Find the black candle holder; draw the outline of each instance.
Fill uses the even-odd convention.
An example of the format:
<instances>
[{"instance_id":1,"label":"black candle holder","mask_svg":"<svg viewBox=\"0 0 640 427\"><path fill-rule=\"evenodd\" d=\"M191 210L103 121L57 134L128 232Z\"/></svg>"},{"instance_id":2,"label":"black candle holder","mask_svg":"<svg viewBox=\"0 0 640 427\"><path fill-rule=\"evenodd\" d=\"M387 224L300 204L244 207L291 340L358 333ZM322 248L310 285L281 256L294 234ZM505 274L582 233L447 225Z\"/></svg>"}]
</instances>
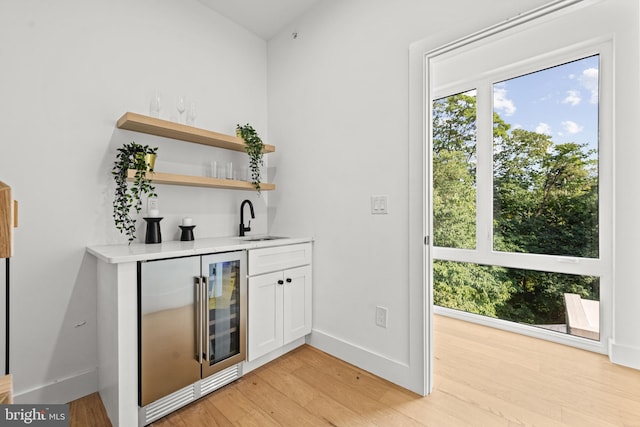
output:
<instances>
[{"instance_id":1,"label":"black candle holder","mask_svg":"<svg viewBox=\"0 0 640 427\"><path fill-rule=\"evenodd\" d=\"M185 226L181 225L179 226L182 231L180 240L183 241L193 241L194 239L194 235L193 230L195 227L195 225Z\"/></svg>"},{"instance_id":2,"label":"black candle holder","mask_svg":"<svg viewBox=\"0 0 640 427\"><path fill-rule=\"evenodd\" d=\"M162 243L160 221L164 218L160 217L145 217L143 218L147 223L146 232L145 243L150 244Z\"/></svg>"}]
</instances>

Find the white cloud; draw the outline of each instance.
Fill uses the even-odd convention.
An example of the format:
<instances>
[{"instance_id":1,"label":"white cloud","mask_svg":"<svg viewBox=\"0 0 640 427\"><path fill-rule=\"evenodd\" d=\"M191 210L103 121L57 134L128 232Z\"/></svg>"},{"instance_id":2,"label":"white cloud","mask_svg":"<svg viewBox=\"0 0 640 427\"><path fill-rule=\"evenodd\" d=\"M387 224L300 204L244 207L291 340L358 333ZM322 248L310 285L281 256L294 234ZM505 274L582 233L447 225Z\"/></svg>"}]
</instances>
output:
<instances>
[{"instance_id":1,"label":"white cloud","mask_svg":"<svg viewBox=\"0 0 640 427\"><path fill-rule=\"evenodd\" d=\"M537 133L548 135L551 135L551 127L549 124L542 122L536 126L535 131Z\"/></svg>"},{"instance_id":2,"label":"white cloud","mask_svg":"<svg viewBox=\"0 0 640 427\"><path fill-rule=\"evenodd\" d=\"M589 68L585 69L578 79L582 86L586 89L591 93L590 99L590 103L595 104L598 102L598 78L599 72L597 68Z\"/></svg>"},{"instance_id":3,"label":"white cloud","mask_svg":"<svg viewBox=\"0 0 640 427\"><path fill-rule=\"evenodd\" d=\"M505 116L510 116L514 114L516 110L516 108L512 100L507 98L507 90L501 85L496 85L494 88L494 109L503 112Z\"/></svg>"},{"instance_id":4,"label":"white cloud","mask_svg":"<svg viewBox=\"0 0 640 427\"><path fill-rule=\"evenodd\" d=\"M567 95L562 102L562 103L566 104L570 104L571 106L575 106L579 104L580 104L581 100L580 92L575 90L569 90L568 92L567 90Z\"/></svg>"},{"instance_id":5,"label":"white cloud","mask_svg":"<svg viewBox=\"0 0 640 427\"><path fill-rule=\"evenodd\" d=\"M562 124L563 128L567 133L572 134L576 134L582 132L584 128L583 126L576 123L572 121L563 121Z\"/></svg>"}]
</instances>

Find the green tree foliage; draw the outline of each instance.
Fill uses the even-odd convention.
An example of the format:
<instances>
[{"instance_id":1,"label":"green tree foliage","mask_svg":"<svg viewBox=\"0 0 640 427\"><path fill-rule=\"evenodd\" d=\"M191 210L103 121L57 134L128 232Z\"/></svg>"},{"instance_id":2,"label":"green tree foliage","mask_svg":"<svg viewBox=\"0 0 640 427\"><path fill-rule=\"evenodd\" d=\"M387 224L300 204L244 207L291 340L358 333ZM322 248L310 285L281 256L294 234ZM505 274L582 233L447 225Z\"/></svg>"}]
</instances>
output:
<instances>
[{"instance_id":1,"label":"green tree foliage","mask_svg":"<svg viewBox=\"0 0 640 427\"><path fill-rule=\"evenodd\" d=\"M574 143L554 144L549 136L516 128L511 134L494 138L494 226L496 238L495 250L503 251L583 257L598 257L598 195L597 161L594 157L595 152L584 145ZM540 324L564 323L565 311L563 294L567 292L576 293L587 299L599 299L599 278L534 271L512 270L508 273L514 288L509 301L497 309L498 316L505 319L522 322Z\"/></svg>"},{"instance_id":2,"label":"green tree foliage","mask_svg":"<svg viewBox=\"0 0 640 427\"><path fill-rule=\"evenodd\" d=\"M434 244L439 246L470 249L475 248L476 217L476 193L473 178L465 164L465 160L461 152L457 151L451 152L444 151L434 162L433 178L434 182L433 207L434 211L439 213L434 218Z\"/></svg>"},{"instance_id":3,"label":"green tree foliage","mask_svg":"<svg viewBox=\"0 0 640 427\"><path fill-rule=\"evenodd\" d=\"M474 249L476 244L476 103L475 96L468 94L460 94L435 101L433 112L433 177L434 245L453 248ZM504 269L467 263L460 263L445 261L436 261L433 268L434 288L434 304L485 315L496 317L497 311L509 298L512 290Z\"/></svg>"},{"instance_id":4,"label":"green tree foliage","mask_svg":"<svg viewBox=\"0 0 640 427\"><path fill-rule=\"evenodd\" d=\"M497 309L507 302L512 291L510 282L505 269L499 267L481 266L476 264L445 261L434 261L433 269L434 285L434 303L438 305L493 317L498 317Z\"/></svg>"},{"instance_id":5,"label":"green tree foliage","mask_svg":"<svg viewBox=\"0 0 640 427\"><path fill-rule=\"evenodd\" d=\"M460 94L439 100L434 103L433 119L434 123L433 142L433 189L434 219L434 244L438 246L470 249L475 248L476 184L475 167L476 149L476 105L474 95Z\"/></svg>"},{"instance_id":6,"label":"green tree foliage","mask_svg":"<svg viewBox=\"0 0 640 427\"><path fill-rule=\"evenodd\" d=\"M516 128L508 138L494 138L495 153L494 158L494 213L496 233L502 237L509 250L519 248L521 252L584 257L598 257L597 160L593 159L594 152L583 145L573 143L553 144L549 136Z\"/></svg>"},{"instance_id":7,"label":"green tree foliage","mask_svg":"<svg viewBox=\"0 0 640 427\"><path fill-rule=\"evenodd\" d=\"M494 112L494 250L498 251L585 257L598 257L598 183L596 154L585 145L573 143L555 144L550 136L521 129L513 129ZM434 304L514 321L536 324L564 323L564 292L572 292L588 299L599 299L599 278L526 270L520 270L445 261L437 261L434 266ZM476 110L475 97L469 94L459 94L433 102L433 178L434 246L475 249L476 219Z\"/></svg>"}]
</instances>

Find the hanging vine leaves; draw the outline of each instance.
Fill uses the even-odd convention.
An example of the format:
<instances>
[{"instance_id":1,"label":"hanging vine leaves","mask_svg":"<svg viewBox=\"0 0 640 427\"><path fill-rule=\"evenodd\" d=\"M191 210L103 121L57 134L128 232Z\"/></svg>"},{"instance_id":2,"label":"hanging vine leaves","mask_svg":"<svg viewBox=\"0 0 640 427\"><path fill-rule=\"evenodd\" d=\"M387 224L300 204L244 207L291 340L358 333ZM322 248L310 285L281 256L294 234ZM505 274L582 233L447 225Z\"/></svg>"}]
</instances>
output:
<instances>
[{"instance_id":1,"label":"hanging vine leaves","mask_svg":"<svg viewBox=\"0 0 640 427\"><path fill-rule=\"evenodd\" d=\"M132 208L139 214L142 209L142 194L151 197L156 197L155 188L147 177L147 172L153 172L153 168L147 164L146 155L157 155L157 147L152 148L131 142L118 149L112 172L116 185L113 206L113 216L116 228L128 237L129 244L135 240L136 220L132 218L131 213ZM127 176L129 168L136 171L133 182L130 188L127 184Z\"/></svg>"},{"instance_id":2,"label":"hanging vine leaves","mask_svg":"<svg viewBox=\"0 0 640 427\"><path fill-rule=\"evenodd\" d=\"M261 180L261 168L264 164L263 157L264 144L253 127L249 124L242 126L238 124L236 128L237 134L245 140L245 148L250 160L249 164L251 172L252 183L258 192L260 194L261 186L260 187Z\"/></svg>"}]
</instances>

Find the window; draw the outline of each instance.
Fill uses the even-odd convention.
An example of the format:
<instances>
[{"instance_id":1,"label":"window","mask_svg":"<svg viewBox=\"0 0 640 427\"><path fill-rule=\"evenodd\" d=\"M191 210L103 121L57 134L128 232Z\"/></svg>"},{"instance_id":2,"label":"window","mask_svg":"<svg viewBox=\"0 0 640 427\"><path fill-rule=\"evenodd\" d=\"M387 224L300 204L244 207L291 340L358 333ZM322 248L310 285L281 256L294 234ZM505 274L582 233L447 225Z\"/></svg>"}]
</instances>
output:
<instances>
[{"instance_id":1,"label":"window","mask_svg":"<svg viewBox=\"0 0 640 427\"><path fill-rule=\"evenodd\" d=\"M433 138L433 157L434 223L434 245L443 247L475 249L476 219L476 109L475 90L434 101L433 110L434 133Z\"/></svg>"},{"instance_id":2,"label":"window","mask_svg":"<svg viewBox=\"0 0 640 427\"><path fill-rule=\"evenodd\" d=\"M500 251L598 258L598 55L590 57L493 84L493 153L494 249Z\"/></svg>"},{"instance_id":3,"label":"window","mask_svg":"<svg viewBox=\"0 0 640 427\"><path fill-rule=\"evenodd\" d=\"M600 300L601 276L607 274L608 256L602 257L601 212L601 166L599 136L600 52L563 61L558 60L546 66L517 64L512 70L501 69L479 79L469 88L457 91L442 84L443 95L433 100L431 105L432 177L433 283L434 305L593 340L600 341Z\"/></svg>"}]
</instances>

